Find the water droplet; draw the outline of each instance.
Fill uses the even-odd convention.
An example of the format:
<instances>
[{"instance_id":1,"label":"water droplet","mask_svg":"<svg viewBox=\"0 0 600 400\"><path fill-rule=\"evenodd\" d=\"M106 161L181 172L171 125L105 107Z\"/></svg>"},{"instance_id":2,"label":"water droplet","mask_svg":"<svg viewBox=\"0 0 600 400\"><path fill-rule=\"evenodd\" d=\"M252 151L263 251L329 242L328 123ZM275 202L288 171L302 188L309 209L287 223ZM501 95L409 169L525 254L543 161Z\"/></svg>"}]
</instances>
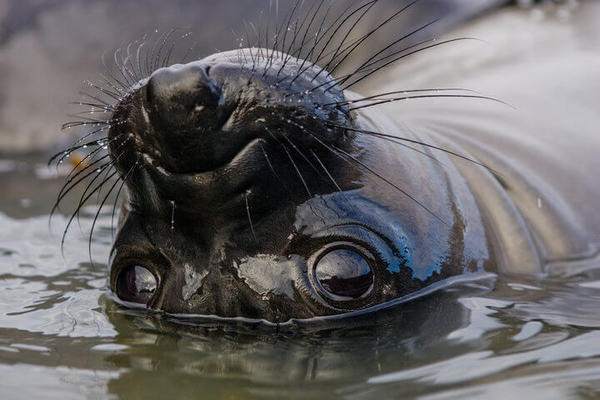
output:
<instances>
[{"instance_id":1,"label":"water droplet","mask_svg":"<svg viewBox=\"0 0 600 400\"><path fill-rule=\"evenodd\" d=\"M171 208L171 230L174 230L175 228L175 202L172 200L170 200Z\"/></svg>"}]
</instances>

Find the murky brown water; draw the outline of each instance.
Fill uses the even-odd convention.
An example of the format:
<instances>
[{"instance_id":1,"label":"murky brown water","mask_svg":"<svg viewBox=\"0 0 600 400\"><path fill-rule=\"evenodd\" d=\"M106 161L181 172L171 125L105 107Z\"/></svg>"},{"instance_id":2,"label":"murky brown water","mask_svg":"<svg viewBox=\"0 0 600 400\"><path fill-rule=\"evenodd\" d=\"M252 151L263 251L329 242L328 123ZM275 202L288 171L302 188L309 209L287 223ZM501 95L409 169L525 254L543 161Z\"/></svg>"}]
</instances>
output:
<instances>
[{"instance_id":1,"label":"murky brown water","mask_svg":"<svg viewBox=\"0 0 600 400\"><path fill-rule=\"evenodd\" d=\"M77 227L68 237L64 260L59 251L61 229L66 221L60 214L53 222L54 235L48 229L47 207L52 202L57 181L50 178L42 160L1 160L0 181L20 184L0 200L0 399L165 398L333 398L366 399L417 397L432 399L461 398L594 398L600 395L600 268L538 280L499 278L494 282L488 279L453 288L365 320L338 327L304 325L278 332L242 324L223 328L120 308L111 301L105 289L105 265L99 261L108 253L111 236L109 209L94 239L95 266L88 262L87 230L91 214L81 219L81 233ZM33 199L24 197L36 188L38 193Z\"/></svg>"}]
</instances>

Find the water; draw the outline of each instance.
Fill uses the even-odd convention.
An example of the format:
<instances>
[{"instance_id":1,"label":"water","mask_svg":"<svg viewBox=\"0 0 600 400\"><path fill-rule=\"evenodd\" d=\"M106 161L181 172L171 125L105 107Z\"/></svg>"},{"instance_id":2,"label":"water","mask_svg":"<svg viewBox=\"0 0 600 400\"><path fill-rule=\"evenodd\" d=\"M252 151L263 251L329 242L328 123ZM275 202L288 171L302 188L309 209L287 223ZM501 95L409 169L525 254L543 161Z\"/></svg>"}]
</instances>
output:
<instances>
[{"instance_id":1,"label":"water","mask_svg":"<svg viewBox=\"0 0 600 400\"><path fill-rule=\"evenodd\" d=\"M0 398L4 399L187 398L320 398L370 399L412 397L427 399L482 398L592 398L600 396L600 267L589 262L583 270L543 278L501 277L449 290L347 325L334 326L305 324L279 331L245 324L222 327L121 308L112 302L106 290L106 265L101 263L108 253L111 239L109 212L103 213L93 245L95 264L89 263L86 228L90 226L91 209L67 238L64 259L59 252L60 236L66 219L59 215L53 222L53 234L48 229L48 211L59 182L43 166L42 159L1 160L0 182L14 185L0 196Z\"/></svg>"}]
</instances>

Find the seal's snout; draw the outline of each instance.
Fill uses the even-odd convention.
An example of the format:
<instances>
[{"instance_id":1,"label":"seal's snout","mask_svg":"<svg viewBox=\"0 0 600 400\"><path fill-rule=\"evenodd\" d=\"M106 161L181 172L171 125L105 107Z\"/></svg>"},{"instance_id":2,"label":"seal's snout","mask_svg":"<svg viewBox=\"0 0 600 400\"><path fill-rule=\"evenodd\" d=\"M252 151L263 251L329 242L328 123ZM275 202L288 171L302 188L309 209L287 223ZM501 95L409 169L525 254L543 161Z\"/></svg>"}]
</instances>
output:
<instances>
[{"instance_id":1,"label":"seal's snout","mask_svg":"<svg viewBox=\"0 0 600 400\"><path fill-rule=\"evenodd\" d=\"M168 131L173 132L173 128L186 131L201 131L212 125L210 115L214 116L214 112L218 106L220 97L220 90L209 76L210 67L205 65L189 64L187 65L178 65L157 70L150 78L145 88L145 93L147 108L153 111L160 125L169 127ZM194 123L200 119L200 123Z\"/></svg>"}]
</instances>

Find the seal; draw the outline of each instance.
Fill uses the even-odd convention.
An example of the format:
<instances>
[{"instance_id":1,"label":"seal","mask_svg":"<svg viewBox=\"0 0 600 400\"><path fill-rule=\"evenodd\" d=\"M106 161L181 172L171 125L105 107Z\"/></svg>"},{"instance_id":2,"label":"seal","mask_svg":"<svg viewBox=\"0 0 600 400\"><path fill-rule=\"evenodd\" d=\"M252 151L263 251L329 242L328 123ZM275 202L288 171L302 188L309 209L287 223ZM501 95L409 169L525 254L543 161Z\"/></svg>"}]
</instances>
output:
<instances>
[{"instance_id":1,"label":"seal","mask_svg":"<svg viewBox=\"0 0 600 400\"><path fill-rule=\"evenodd\" d=\"M494 268L487 234L474 197L461 173L450 163L441 168L442 159L415 148L402 153L372 133L389 131L391 122L371 108L360 109L363 100L344 90L323 68L282 53L271 54L265 49L252 48L220 53L195 62L158 69L118 105L112 119L120 121L108 133L111 155L126 185L127 199L111 259L110 287L121 300L176 314L195 314L253 318L277 322L367 309L414 293L449 278ZM419 137L405 138L416 143Z\"/></svg>"},{"instance_id":2,"label":"seal","mask_svg":"<svg viewBox=\"0 0 600 400\"><path fill-rule=\"evenodd\" d=\"M411 46L394 53L377 53L349 75L336 78L331 74L354 48L341 45L324 66L319 66L315 47L305 53L255 47L219 53L194 62L160 67L143 79L122 62L125 91L115 89L116 106L103 105L113 115L105 124L110 160L100 187L113 176L120 177L125 194L111 256L109 286L118 301L130 307L142 307L177 314L248 318L280 323L295 319L363 313L407 301L457 282L484 277L489 273L541 273L546 263L592 257L598 250L593 220L586 224L564 195L568 190L549 174L532 175L545 154L511 160L527 135L521 129L508 136L471 120L476 106L459 110L454 114L430 112L418 131L402 124L403 119L379 106L416 98L490 98L454 89L391 91L363 98L349 90L360 81L410 53ZM510 154L497 144L509 137L513 140ZM591 184L585 195L597 199L598 185Z\"/></svg>"}]
</instances>

